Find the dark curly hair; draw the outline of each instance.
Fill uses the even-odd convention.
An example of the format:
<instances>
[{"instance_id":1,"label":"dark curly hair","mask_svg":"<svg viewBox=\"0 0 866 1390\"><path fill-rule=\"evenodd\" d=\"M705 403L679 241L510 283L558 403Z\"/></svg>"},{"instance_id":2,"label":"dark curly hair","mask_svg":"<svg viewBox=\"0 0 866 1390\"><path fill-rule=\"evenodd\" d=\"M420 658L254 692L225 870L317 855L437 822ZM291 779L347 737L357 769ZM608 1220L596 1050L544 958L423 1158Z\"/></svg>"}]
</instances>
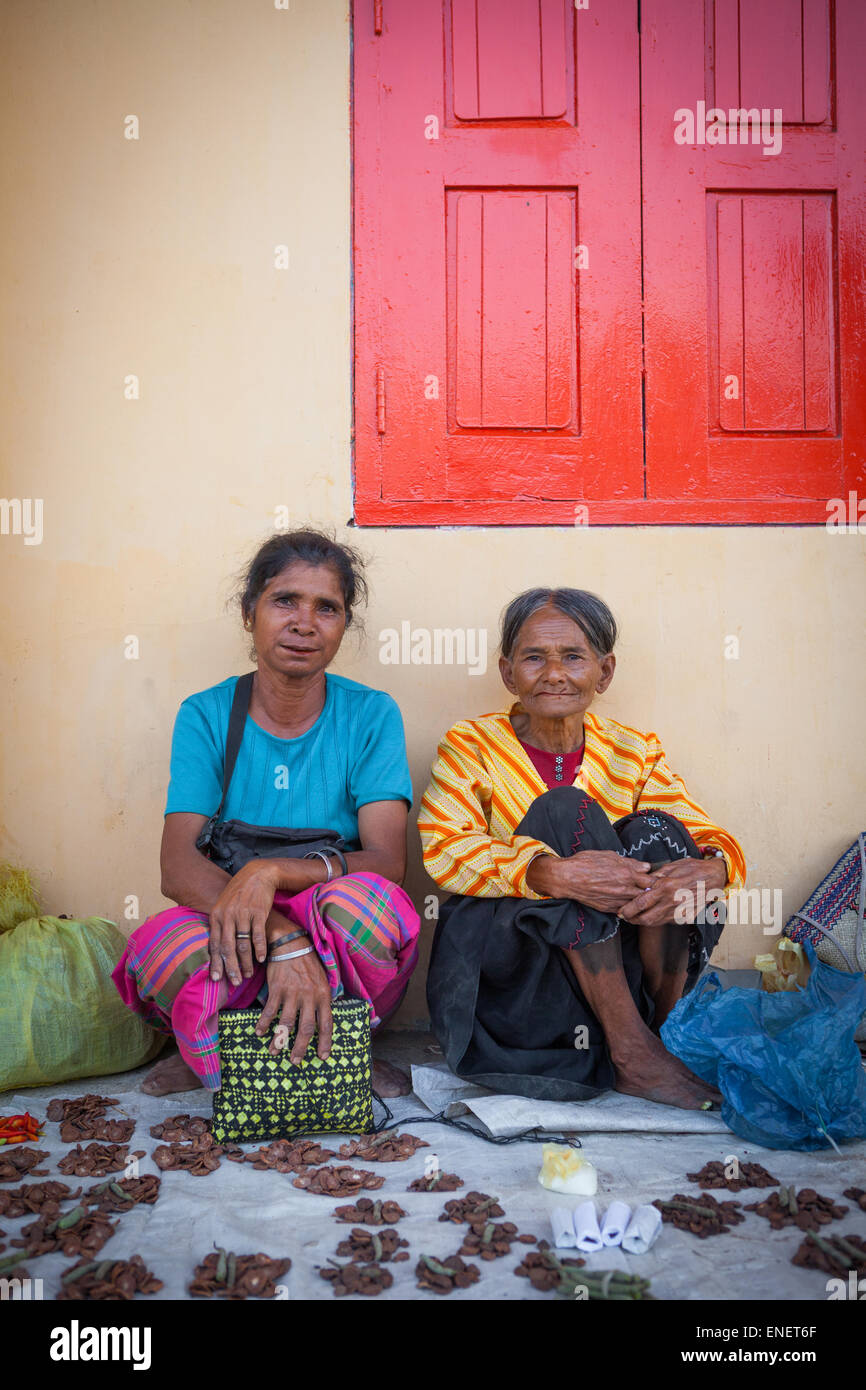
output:
<instances>
[{"instance_id":1,"label":"dark curly hair","mask_svg":"<svg viewBox=\"0 0 866 1390\"><path fill-rule=\"evenodd\" d=\"M348 626L352 623L356 606L367 601L368 589L364 573L364 562L358 551L351 547L338 543L334 537L309 527L276 533L261 546L243 573L237 597L244 621L253 619L257 602L267 585L289 564L298 561L312 565L327 566L335 572L341 587Z\"/></svg>"}]
</instances>

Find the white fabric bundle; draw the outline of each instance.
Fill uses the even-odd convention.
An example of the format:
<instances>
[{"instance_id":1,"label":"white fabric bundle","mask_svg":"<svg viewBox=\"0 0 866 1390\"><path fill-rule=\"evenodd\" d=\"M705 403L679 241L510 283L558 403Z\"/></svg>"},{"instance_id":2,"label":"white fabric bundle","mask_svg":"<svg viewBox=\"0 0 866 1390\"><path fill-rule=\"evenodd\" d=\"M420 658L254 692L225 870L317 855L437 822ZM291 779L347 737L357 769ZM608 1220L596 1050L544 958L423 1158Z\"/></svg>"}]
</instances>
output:
<instances>
[{"instance_id":1,"label":"white fabric bundle","mask_svg":"<svg viewBox=\"0 0 866 1390\"><path fill-rule=\"evenodd\" d=\"M592 1252L602 1248L603 1243L601 1233L599 1228L595 1204L591 1199L574 1208L573 1218L576 1241L576 1247L583 1252Z\"/></svg>"},{"instance_id":2,"label":"white fabric bundle","mask_svg":"<svg viewBox=\"0 0 866 1390\"><path fill-rule=\"evenodd\" d=\"M551 1209L550 1215L554 1246L558 1248L576 1248L589 1254L605 1247L621 1246L628 1254L642 1254L648 1251L658 1236L662 1223L661 1212L652 1205L638 1206L633 1213L625 1202L617 1200L610 1203L599 1227L595 1203L589 1199L573 1210L558 1206Z\"/></svg>"},{"instance_id":3,"label":"white fabric bundle","mask_svg":"<svg viewBox=\"0 0 866 1390\"><path fill-rule=\"evenodd\" d=\"M631 1215L631 1208L624 1202L616 1199L608 1207L601 1225L601 1234L603 1243L606 1247L619 1246L628 1227Z\"/></svg>"},{"instance_id":4,"label":"white fabric bundle","mask_svg":"<svg viewBox=\"0 0 866 1390\"><path fill-rule=\"evenodd\" d=\"M550 1212L554 1246L560 1248L574 1248L576 1244L576 1237L572 1209L558 1206L553 1208Z\"/></svg>"},{"instance_id":5,"label":"white fabric bundle","mask_svg":"<svg viewBox=\"0 0 866 1390\"><path fill-rule=\"evenodd\" d=\"M640 1205L634 1211L629 1224L622 1239L622 1249L631 1254L644 1254L649 1250L659 1233L662 1222L661 1212L653 1205Z\"/></svg>"}]
</instances>

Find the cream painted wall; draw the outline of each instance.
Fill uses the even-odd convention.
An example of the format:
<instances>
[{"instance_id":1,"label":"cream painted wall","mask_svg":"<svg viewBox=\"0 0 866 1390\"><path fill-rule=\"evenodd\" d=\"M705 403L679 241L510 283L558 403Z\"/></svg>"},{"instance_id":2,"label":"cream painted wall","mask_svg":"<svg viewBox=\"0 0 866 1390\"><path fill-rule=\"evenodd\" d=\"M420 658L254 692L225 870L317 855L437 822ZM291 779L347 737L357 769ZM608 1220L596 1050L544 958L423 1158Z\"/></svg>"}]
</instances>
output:
<instances>
[{"instance_id":1,"label":"cream painted wall","mask_svg":"<svg viewBox=\"0 0 866 1390\"><path fill-rule=\"evenodd\" d=\"M182 697L246 668L240 623L225 609L231 578L286 504L294 519L334 525L370 556L371 601L365 642L346 639L336 670L392 692L404 710L415 786L420 796L439 734L457 717L489 711L503 701L493 650L499 609L527 585L567 583L596 589L611 603L623 626L617 677L600 710L657 733L693 792L745 845L752 886L783 890L786 917L864 823L863 610L866 538L793 528L349 530L351 395L349 28L346 0L291 0L289 12L227 0L152 0L146 5L12 0L0 17L6 76L2 93L5 311L1 417L4 497L44 499L43 543L2 534L2 854L33 869L49 911L124 917L125 898L139 897L140 919L162 907L157 861L172 719ZM489 670L381 665L379 631L401 625L489 629ZM729 928L715 958L738 967L775 942L756 926ZM425 1015L421 970L399 1016L404 1025ZM409 887L419 904L432 889L419 867L415 830ZM289 246L289 270L273 270L273 247ZM140 400L124 400L124 378L139 375ZM122 138L128 114L140 118L140 140ZM739 638L739 659L725 660L725 639ZM139 659L124 658L127 636L139 638Z\"/></svg>"}]
</instances>

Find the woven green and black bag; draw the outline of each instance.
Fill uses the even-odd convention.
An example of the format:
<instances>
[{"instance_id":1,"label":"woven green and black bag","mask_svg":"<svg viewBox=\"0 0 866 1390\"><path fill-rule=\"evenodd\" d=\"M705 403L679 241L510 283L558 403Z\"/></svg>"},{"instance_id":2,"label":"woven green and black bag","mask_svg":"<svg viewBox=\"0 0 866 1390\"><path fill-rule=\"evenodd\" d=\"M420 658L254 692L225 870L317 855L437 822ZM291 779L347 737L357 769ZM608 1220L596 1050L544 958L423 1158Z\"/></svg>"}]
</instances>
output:
<instances>
[{"instance_id":1,"label":"woven green and black bag","mask_svg":"<svg viewBox=\"0 0 866 1390\"><path fill-rule=\"evenodd\" d=\"M316 1054L317 1037L313 1038L301 1063L294 1067L289 1059L296 1034L293 1030L285 1048L274 1057L268 1052L275 1024L260 1038L254 1031L262 1009L221 1010L219 1017L221 1089L213 1094L212 1132L217 1142L265 1141L308 1133L370 1133L374 1130L369 1006L366 1001L342 996L333 1002L333 1036L330 1056L323 1062Z\"/></svg>"}]
</instances>

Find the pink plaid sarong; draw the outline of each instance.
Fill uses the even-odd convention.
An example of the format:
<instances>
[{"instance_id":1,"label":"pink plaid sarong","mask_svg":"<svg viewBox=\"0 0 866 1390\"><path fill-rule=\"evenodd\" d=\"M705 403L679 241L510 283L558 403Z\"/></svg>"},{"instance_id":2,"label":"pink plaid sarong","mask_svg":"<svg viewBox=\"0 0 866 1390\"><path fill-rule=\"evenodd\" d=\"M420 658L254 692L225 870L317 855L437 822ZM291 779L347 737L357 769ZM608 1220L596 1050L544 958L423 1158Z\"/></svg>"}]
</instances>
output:
<instances>
[{"instance_id":1,"label":"pink plaid sarong","mask_svg":"<svg viewBox=\"0 0 866 1390\"><path fill-rule=\"evenodd\" d=\"M173 1033L183 1058L209 1089L219 1089L218 1013L223 1008L244 1008L253 1004L266 982L266 965L256 965L251 977L232 987L225 977L217 983L209 979L208 915L182 906L159 912L132 932L112 977L125 1003L159 1031ZM275 894L274 907L308 932L326 972L334 999L344 992L369 1001L373 1029L398 1005L417 961L420 920L407 894L397 885L374 873L356 873L313 886L296 895Z\"/></svg>"}]
</instances>

